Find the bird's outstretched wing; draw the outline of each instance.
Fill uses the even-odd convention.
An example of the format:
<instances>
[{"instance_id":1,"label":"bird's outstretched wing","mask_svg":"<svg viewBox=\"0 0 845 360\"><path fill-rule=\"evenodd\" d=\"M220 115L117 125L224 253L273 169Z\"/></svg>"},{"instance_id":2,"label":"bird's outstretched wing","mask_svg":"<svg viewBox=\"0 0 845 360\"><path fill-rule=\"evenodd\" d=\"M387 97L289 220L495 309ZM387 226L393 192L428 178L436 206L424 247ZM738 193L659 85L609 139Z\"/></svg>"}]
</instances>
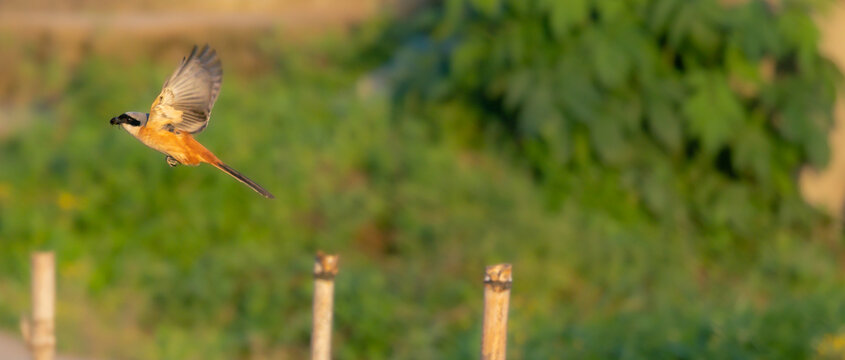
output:
<instances>
[{"instance_id":1,"label":"bird's outstretched wing","mask_svg":"<svg viewBox=\"0 0 845 360\"><path fill-rule=\"evenodd\" d=\"M183 59L180 65L175 71L165 82L161 92L152 105L149 120L146 126L161 128L173 131L184 131L192 134L200 132L207 126L213 105L217 98L220 91L222 80L222 70L221 63L214 50L206 45L199 51L196 45L189 56Z\"/></svg>"}]
</instances>

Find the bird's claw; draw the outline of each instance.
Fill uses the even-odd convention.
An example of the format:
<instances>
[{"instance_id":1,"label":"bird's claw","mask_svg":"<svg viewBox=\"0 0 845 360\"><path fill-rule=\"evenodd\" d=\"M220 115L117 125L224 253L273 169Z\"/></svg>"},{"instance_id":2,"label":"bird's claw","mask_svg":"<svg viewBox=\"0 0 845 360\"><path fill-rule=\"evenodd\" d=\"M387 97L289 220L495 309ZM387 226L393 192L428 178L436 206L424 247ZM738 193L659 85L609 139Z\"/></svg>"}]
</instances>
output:
<instances>
[{"instance_id":1,"label":"bird's claw","mask_svg":"<svg viewBox=\"0 0 845 360\"><path fill-rule=\"evenodd\" d=\"M174 158L168 155L167 157L166 155L166 161L167 163L170 167L174 167L180 164L181 163Z\"/></svg>"}]
</instances>

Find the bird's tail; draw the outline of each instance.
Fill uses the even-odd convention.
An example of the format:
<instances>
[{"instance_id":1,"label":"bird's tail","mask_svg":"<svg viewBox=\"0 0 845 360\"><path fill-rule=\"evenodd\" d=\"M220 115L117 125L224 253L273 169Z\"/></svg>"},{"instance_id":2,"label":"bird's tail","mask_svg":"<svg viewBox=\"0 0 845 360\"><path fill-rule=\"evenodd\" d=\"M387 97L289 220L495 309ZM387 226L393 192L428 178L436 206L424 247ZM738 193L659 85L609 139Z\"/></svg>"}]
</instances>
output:
<instances>
[{"instance_id":1,"label":"bird's tail","mask_svg":"<svg viewBox=\"0 0 845 360\"><path fill-rule=\"evenodd\" d=\"M261 186L224 163L220 161L211 162L209 163L230 175L242 183L246 185L258 193L267 198L271 199L276 198L272 194Z\"/></svg>"}]
</instances>

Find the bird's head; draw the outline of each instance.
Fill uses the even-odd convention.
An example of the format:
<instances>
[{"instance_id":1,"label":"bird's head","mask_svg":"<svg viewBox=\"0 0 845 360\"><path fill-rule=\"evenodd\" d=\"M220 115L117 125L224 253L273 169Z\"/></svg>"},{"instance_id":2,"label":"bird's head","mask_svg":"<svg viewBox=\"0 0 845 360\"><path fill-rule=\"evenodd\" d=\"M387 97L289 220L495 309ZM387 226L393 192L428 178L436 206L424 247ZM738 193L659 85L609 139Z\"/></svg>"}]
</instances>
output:
<instances>
[{"instance_id":1,"label":"bird's head","mask_svg":"<svg viewBox=\"0 0 845 360\"><path fill-rule=\"evenodd\" d=\"M138 112L126 112L116 117L110 118L110 124L115 125L119 125L131 134L136 135L140 127L145 125L150 114Z\"/></svg>"}]
</instances>

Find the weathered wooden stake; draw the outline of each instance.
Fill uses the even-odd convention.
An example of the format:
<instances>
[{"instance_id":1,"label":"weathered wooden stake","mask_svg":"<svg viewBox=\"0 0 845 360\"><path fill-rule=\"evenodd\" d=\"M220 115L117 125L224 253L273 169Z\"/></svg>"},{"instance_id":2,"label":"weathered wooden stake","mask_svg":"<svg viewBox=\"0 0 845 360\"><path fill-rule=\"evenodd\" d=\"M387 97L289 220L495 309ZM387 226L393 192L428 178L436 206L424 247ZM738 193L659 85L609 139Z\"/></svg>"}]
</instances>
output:
<instances>
[{"instance_id":1,"label":"weathered wooden stake","mask_svg":"<svg viewBox=\"0 0 845 360\"><path fill-rule=\"evenodd\" d=\"M481 360L504 360L506 356L507 324L510 290L512 285L512 266L508 264L500 264L486 267L484 282L485 286L484 305L484 313L481 356Z\"/></svg>"},{"instance_id":2,"label":"weathered wooden stake","mask_svg":"<svg viewBox=\"0 0 845 360\"><path fill-rule=\"evenodd\" d=\"M32 311L31 318L24 317L21 321L21 330L25 341L32 352L34 360L54 360L56 339L54 334L55 296L55 267L54 254L50 252L36 252L31 255L31 291Z\"/></svg>"},{"instance_id":3,"label":"weathered wooden stake","mask_svg":"<svg viewBox=\"0 0 845 360\"><path fill-rule=\"evenodd\" d=\"M318 251L316 258L314 269L314 275L315 279L314 286L313 312L311 348L311 360L327 360L331 358L331 337L333 310L334 279L338 272L338 264L339 256L326 254Z\"/></svg>"}]
</instances>

